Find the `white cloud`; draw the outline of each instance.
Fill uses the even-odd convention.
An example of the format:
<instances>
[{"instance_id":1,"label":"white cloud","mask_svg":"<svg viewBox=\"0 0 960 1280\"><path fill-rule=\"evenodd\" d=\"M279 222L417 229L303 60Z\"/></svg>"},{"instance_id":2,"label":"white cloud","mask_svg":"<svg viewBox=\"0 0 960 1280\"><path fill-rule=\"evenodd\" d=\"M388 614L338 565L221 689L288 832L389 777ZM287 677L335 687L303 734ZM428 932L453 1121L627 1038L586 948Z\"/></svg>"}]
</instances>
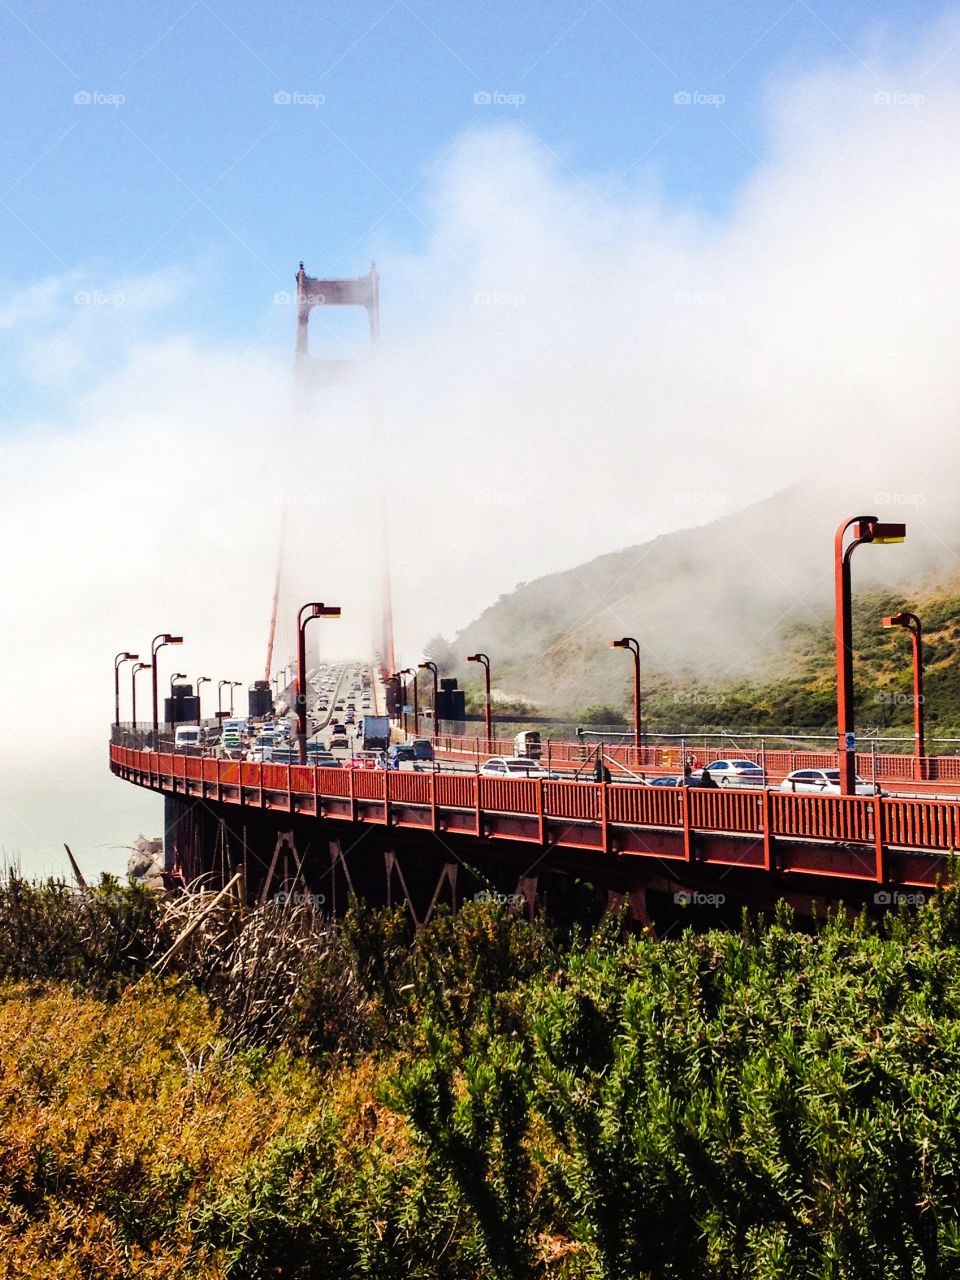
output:
<instances>
[{"instance_id":1,"label":"white cloud","mask_svg":"<svg viewBox=\"0 0 960 1280\"><path fill-rule=\"evenodd\" d=\"M149 320L160 309L190 311L179 272L99 286L134 302L66 303L94 282L72 277L37 283L0 311L7 369L61 397L61 410L23 423L0 443L0 536L6 549L3 705L32 708L38 671L55 670L55 734L63 762L100 758L112 699L112 654L170 627L189 637L181 659L192 674L252 679L263 661L281 495L293 495L283 645L291 643L290 605L318 594L345 607L345 620L322 634L330 648L367 650L381 482L393 522L394 600L405 662L434 629L455 630L516 582L741 506L808 474L835 499L836 518L875 505L878 492L901 497L914 544L955 518L959 346L960 80L950 59L935 60L960 31L947 23L905 55L873 50L862 67L827 66L771 91L769 147L727 219L720 224L614 183L615 174L575 179L522 128L483 129L463 139L436 178L432 212L435 234L421 255L379 254L385 300L385 436L370 445L360 400L332 393L294 419L289 356L274 360L181 338L158 338ZM47 783L47 730L6 743L6 803L44 834L22 842L12 820L4 843L52 859L73 830L68 798ZM116 844L138 834L104 771L98 803L118 812ZM810 556L829 557L829 527L811 529ZM711 573L743 575L743 564L716 563ZM722 109L702 115L703 128L721 128ZM29 766L39 784L8 785Z\"/></svg>"}]
</instances>

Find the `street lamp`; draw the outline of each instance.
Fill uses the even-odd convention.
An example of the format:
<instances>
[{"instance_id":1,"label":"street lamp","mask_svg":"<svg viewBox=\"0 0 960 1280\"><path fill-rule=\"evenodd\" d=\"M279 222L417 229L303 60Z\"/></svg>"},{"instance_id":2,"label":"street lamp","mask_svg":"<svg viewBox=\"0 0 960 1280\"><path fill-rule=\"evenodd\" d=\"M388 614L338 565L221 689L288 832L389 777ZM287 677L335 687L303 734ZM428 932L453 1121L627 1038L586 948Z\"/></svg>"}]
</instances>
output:
<instances>
[{"instance_id":1,"label":"street lamp","mask_svg":"<svg viewBox=\"0 0 960 1280\"><path fill-rule=\"evenodd\" d=\"M234 689L242 687L243 683L242 681L230 681L230 711L231 717L234 713L235 708L234 705Z\"/></svg>"},{"instance_id":2,"label":"street lamp","mask_svg":"<svg viewBox=\"0 0 960 1280\"><path fill-rule=\"evenodd\" d=\"M122 664L128 660L137 661L139 655L127 651L123 651L115 656L115 727L119 729L120 721L120 702L119 669Z\"/></svg>"},{"instance_id":3,"label":"street lamp","mask_svg":"<svg viewBox=\"0 0 960 1280\"><path fill-rule=\"evenodd\" d=\"M432 676L433 686L432 710L433 716L433 736L436 741L439 734L438 705L438 667L436 663L432 661L426 661L417 665L419 669L426 669L430 671Z\"/></svg>"},{"instance_id":4,"label":"street lamp","mask_svg":"<svg viewBox=\"0 0 960 1280\"><path fill-rule=\"evenodd\" d=\"M212 679L208 677L198 677L196 681L197 717L198 726L202 721L200 691L200 687L202 683L207 682L212 683Z\"/></svg>"},{"instance_id":5,"label":"street lamp","mask_svg":"<svg viewBox=\"0 0 960 1280\"><path fill-rule=\"evenodd\" d=\"M641 744L641 708L639 643L634 637L622 637L621 639L611 641L609 647L628 650L633 655L634 675L634 728L635 744L639 752Z\"/></svg>"},{"instance_id":6,"label":"street lamp","mask_svg":"<svg viewBox=\"0 0 960 1280\"><path fill-rule=\"evenodd\" d=\"M298 613L298 636L296 690L297 729L300 765L306 764L307 703L306 690L306 648L305 635L306 627L313 618L324 617L341 617L341 606L327 606L321 602L311 602L301 607Z\"/></svg>"},{"instance_id":7,"label":"street lamp","mask_svg":"<svg viewBox=\"0 0 960 1280\"><path fill-rule=\"evenodd\" d=\"M413 692L414 736L419 736L419 714L417 681L416 672L412 669L409 668L400 670L399 675L409 675L413 677L412 684ZM404 719L403 724L406 731L405 711L406 700L406 686L404 686Z\"/></svg>"},{"instance_id":8,"label":"street lamp","mask_svg":"<svg viewBox=\"0 0 960 1280\"><path fill-rule=\"evenodd\" d=\"M171 716L171 725L175 725L176 719L177 705L175 700L174 691L174 680L187 680L187 673L175 673L170 676L170 694Z\"/></svg>"},{"instance_id":9,"label":"street lamp","mask_svg":"<svg viewBox=\"0 0 960 1280\"><path fill-rule=\"evenodd\" d=\"M183 641L183 636L174 636L168 633L159 633L153 640L151 644L152 670L152 701L153 723L153 744L155 749L159 750L158 694L157 681L158 650L167 645L181 645Z\"/></svg>"},{"instance_id":10,"label":"street lamp","mask_svg":"<svg viewBox=\"0 0 960 1280\"><path fill-rule=\"evenodd\" d=\"M222 691L225 686L232 686L232 682L223 679L218 682L218 720L222 721L223 717L222 700Z\"/></svg>"},{"instance_id":11,"label":"street lamp","mask_svg":"<svg viewBox=\"0 0 960 1280\"><path fill-rule=\"evenodd\" d=\"M397 721L399 726L402 721L402 709L404 696L403 683L402 677L397 673L392 673L387 678L388 682L397 681L397 690L396 692L397 704L394 717Z\"/></svg>"},{"instance_id":12,"label":"street lamp","mask_svg":"<svg viewBox=\"0 0 960 1280\"><path fill-rule=\"evenodd\" d=\"M837 727L841 793L847 795L855 794L856 762L856 743L854 723L852 625L850 559L855 548L864 543L881 543L902 542L906 535L905 524L880 522L877 516L857 516L838 526L835 537L835 627L837 690ZM844 550L845 535L852 526L853 538Z\"/></svg>"},{"instance_id":13,"label":"street lamp","mask_svg":"<svg viewBox=\"0 0 960 1280\"><path fill-rule=\"evenodd\" d=\"M131 669L131 709L134 735L137 733L136 704L136 676L140 670L151 670L151 664L137 661Z\"/></svg>"},{"instance_id":14,"label":"street lamp","mask_svg":"<svg viewBox=\"0 0 960 1280\"><path fill-rule=\"evenodd\" d=\"M483 653L478 653L467 657L467 662L478 662L484 666L485 674L485 732L488 743L488 750L492 750L490 743L492 739L491 687L490 682L490 661L488 656Z\"/></svg>"},{"instance_id":15,"label":"street lamp","mask_svg":"<svg viewBox=\"0 0 960 1280\"><path fill-rule=\"evenodd\" d=\"M902 611L882 619L883 628L901 627L910 632L912 644L915 758L915 773L918 779L923 777L923 759L925 755L924 734L922 643L922 626L919 617L912 612Z\"/></svg>"}]
</instances>

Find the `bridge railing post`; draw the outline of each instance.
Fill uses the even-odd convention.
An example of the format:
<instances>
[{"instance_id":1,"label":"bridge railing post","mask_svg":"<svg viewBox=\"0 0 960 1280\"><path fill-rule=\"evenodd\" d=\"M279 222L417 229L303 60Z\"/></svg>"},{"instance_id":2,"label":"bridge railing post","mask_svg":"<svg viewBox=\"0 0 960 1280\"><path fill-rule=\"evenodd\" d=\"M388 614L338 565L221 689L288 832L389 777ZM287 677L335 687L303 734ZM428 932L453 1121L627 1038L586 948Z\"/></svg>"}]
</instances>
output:
<instances>
[{"instance_id":1,"label":"bridge railing post","mask_svg":"<svg viewBox=\"0 0 960 1280\"><path fill-rule=\"evenodd\" d=\"M883 815L882 798L876 793L873 798L873 819L876 867L875 868L875 879L878 884L884 884L887 878L886 871L886 862L884 844Z\"/></svg>"},{"instance_id":2,"label":"bridge railing post","mask_svg":"<svg viewBox=\"0 0 960 1280\"><path fill-rule=\"evenodd\" d=\"M691 835L690 810L690 792L688 787L683 786L679 788L682 825L684 857L688 863L693 861L693 845Z\"/></svg>"}]
</instances>

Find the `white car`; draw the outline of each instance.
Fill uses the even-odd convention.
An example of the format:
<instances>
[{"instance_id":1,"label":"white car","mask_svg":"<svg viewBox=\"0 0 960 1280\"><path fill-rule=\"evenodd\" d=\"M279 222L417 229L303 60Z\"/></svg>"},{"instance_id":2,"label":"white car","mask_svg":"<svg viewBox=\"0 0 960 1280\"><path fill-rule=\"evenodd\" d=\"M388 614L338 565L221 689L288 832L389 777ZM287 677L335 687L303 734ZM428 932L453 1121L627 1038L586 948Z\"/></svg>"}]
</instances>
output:
<instances>
[{"instance_id":1,"label":"white car","mask_svg":"<svg viewBox=\"0 0 960 1280\"><path fill-rule=\"evenodd\" d=\"M748 787L762 789L766 784L765 770L755 763L745 759L732 758L718 760L706 766L705 772L709 773L718 785Z\"/></svg>"},{"instance_id":2,"label":"white car","mask_svg":"<svg viewBox=\"0 0 960 1280\"><path fill-rule=\"evenodd\" d=\"M786 776L780 785L780 791L818 794L840 794L840 769L800 769L792 772ZM857 775L855 781L855 794L863 796L883 795L887 794L874 784L869 784Z\"/></svg>"},{"instance_id":3,"label":"white car","mask_svg":"<svg viewBox=\"0 0 960 1280\"><path fill-rule=\"evenodd\" d=\"M527 757L493 757L484 762L479 771L481 776L501 777L540 778L548 778L552 776L537 760Z\"/></svg>"}]
</instances>

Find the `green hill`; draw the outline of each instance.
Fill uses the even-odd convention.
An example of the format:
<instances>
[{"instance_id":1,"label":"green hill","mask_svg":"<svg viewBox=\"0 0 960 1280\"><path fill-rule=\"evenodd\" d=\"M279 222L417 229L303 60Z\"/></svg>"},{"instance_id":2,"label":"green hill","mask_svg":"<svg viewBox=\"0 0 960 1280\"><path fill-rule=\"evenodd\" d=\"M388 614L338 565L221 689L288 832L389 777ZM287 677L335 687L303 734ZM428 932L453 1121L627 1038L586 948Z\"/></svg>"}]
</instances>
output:
<instances>
[{"instance_id":1,"label":"green hill","mask_svg":"<svg viewBox=\"0 0 960 1280\"><path fill-rule=\"evenodd\" d=\"M477 670L452 658L479 649L490 654L496 694L566 720L580 719L586 707L606 706L624 713L632 706L632 670L627 654L609 649L609 641L627 633L640 640L645 721L651 730L680 731L689 727L832 730L835 720L833 612L833 541L837 506L818 502L798 487L712 524L673 533L518 586L462 631L450 648L446 667L473 685ZM955 652L960 629L960 564L953 543L938 544L924 538L926 526L916 519L903 546L860 548L853 559L857 716L861 732L909 730L912 723L910 645L905 633L881 629L881 616L906 608L919 613L925 625L926 701L930 733L947 735L960 727L960 673Z\"/></svg>"}]
</instances>

